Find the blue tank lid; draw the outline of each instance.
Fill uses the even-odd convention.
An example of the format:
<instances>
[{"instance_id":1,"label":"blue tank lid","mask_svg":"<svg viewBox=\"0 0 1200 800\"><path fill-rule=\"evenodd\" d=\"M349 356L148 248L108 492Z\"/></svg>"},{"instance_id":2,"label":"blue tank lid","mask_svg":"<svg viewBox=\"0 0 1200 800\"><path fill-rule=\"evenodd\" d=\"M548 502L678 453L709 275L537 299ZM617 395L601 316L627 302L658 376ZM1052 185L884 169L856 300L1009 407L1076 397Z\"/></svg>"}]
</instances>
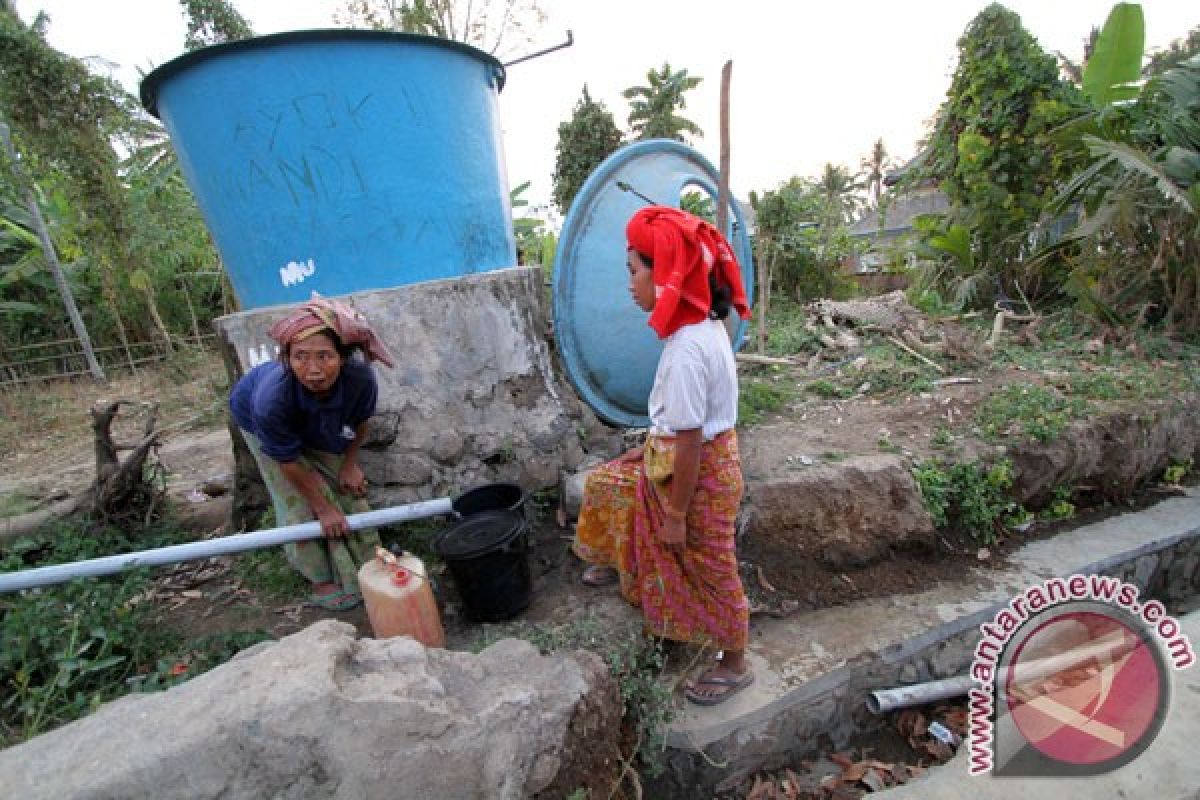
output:
<instances>
[{"instance_id":1,"label":"blue tank lid","mask_svg":"<svg viewBox=\"0 0 1200 800\"><path fill-rule=\"evenodd\" d=\"M663 344L647 323L648 315L634 304L629 294L626 258L625 226L634 213L649 203L678 207L681 194L691 185L717 197L718 173L696 150L678 141L659 139L633 143L611 154L589 177L570 207L559 241L552 282L552 300L555 338L567 376L583 400L607 423L629 427L648 426L647 403ZM741 264L747 296L753 298L753 255L741 206L731 197L731 230L725 231ZM735 349L740 348L747 323L731 312L729 325Z\"/></svg>"}]
</instances>

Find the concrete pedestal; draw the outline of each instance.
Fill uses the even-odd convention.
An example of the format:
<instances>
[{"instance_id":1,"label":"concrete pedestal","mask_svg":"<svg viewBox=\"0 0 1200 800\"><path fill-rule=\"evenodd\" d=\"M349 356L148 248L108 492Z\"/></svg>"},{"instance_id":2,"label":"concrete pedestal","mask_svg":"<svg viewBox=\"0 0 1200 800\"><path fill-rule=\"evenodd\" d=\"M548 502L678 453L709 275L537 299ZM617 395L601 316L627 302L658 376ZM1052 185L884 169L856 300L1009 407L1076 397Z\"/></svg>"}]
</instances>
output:
<instances>
[{"instance_id":1,"label":"concrete pedestal","mask_svg":"<svg viewBox=\"0 0 1200 800\"><path fill-rule=\"evenodd\" d=\"M554 485L562 469L573 469L583 459L583 442L598 424L554 369L547 343L542 274L538 268L516 268L340 297L364 314L397 359L394 370L376 364L381 394L360 459L372 488L370 500L377 507L454 494L483 483L511 480L529 491ZM270 325L290 312L291 306L278 306L225 316L214 323L233 378L257 364L277 357L277 347L267 334Z\"/></svg>"}]
</instances>

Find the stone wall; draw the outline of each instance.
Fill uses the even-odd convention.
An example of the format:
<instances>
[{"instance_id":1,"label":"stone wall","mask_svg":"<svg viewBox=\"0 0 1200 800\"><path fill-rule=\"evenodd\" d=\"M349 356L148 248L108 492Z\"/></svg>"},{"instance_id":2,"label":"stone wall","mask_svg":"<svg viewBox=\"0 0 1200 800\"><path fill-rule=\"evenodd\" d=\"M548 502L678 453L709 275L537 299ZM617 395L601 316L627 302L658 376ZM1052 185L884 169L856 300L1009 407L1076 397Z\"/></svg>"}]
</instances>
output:
<instances>
[{"instance_id":1,"label":"stone wall","mask_svg":"<svg viewBox=\"0 0 1200 800\"><path fill-rule=\"evenodd\" d=\"M603 438L608 434L555 371L544 335L547 329L542 274L538 268L516 268L357 294L341 298L365 314L398 361L394 370L377 365L381 397L360 459L371 485L371 503L379 507L453 494L484 483L511 480L530 490L554 485L561 470L574 468L582 459L589 437ZM266 333L270 325L290 312L283 306L233 314L215 322L226 359L234 378L261 361L277 357L277 349Z\"/></svg>"}]
</instances>

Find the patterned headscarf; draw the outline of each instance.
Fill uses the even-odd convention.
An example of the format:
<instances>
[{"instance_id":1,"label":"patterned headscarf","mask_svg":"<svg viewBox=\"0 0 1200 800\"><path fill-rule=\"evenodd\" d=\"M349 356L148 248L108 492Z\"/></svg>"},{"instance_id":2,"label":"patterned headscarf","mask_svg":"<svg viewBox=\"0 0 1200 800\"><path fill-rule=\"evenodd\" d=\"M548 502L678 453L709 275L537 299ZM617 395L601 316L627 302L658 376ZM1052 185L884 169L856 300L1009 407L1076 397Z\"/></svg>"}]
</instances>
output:
<instances>
[{"instance_id":1,"label":"patterned headscarf","mask_svg":"<svg viewBox=\"0 0 1200 800\"><path fill-rule=\"evenodd\" d=\"M709 316L712 304L709 275L715 271L716 285L730 287L732 305L743 319L749 318L750 314L739 265L728 243L713 225L681 210L662 206L651 206L639 210L627 224L626 235L630 248L652 261L653 281L656 287L656 304L647 322L661 338L666 338L683 326L704 320Z\"/></svg>"},{"instance_id":2,"label":"patterned headscarf","mask_svg":"<svg viewBox=\"0 0 1200 800\"><path fill-rule=\"evenodd\" d=\"M349 306L336 300L324 298L313 292L312 298L292 314L276 323L269 330L268 334L284 348L294 342L302 341L322 331L331 331L345 346L360 346L368 361L379 361L389 367L395 366L392 356L361 313Z\"/></svg>"}]
</instances>

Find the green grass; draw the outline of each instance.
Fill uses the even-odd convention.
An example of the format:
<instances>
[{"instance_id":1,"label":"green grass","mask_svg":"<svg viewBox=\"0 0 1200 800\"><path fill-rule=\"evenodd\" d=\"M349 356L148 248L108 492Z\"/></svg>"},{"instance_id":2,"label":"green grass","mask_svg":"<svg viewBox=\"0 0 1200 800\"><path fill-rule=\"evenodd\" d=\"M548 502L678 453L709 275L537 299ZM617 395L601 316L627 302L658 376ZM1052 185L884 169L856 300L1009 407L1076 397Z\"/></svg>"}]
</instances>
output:
<instances>
[{"instance_id":1,"label":"green grass","mask_svg":"<svg viewBox=\"0 0 1200 800\"><path fill-rule=\"evenodd\" d=\"M780 296L772 297L769 311L767 353L774 356L795 356L799 354L812 354L820 351L822 346L816 336L805 327L809 319L801 306L791 299ZM752 320L747 332L750 339L757 335L756 323Z\"/></svg>"},{"instance_id":2,"label":"green grass","mask_svg":"<svg viewBox=\"0 0 1200 800\"><path fill-rule=\"evenodd\" d=\"M854 389L838 385L827 379L818 379L806 385L805 390L819 397L826 399L844 399L854 395Z\"/></svg>"},{"instance_id":3,"label":"green grass","mask_svg":"<svg viewBox=\"0 0 1200 800\"><path fill-rule=\"evenodd\" d=\"M782 408L790 398L791 393L785 388L761 381L748 380L743 382L739 390L739 400L738 416L742 425L752 425L760 422L767 413L775 412Z\"/></svg>"},{"instance_id":4,"label":"green grass","mask_svg":"<svg viewBox=\"0 0 1200 800\"><path fill-rule=\"evenodd\" d=\"M953 435L948 427L939 424L931 438L931 445L940 449L948 449L953 443Z\"/></svg>"}]
</instances>

